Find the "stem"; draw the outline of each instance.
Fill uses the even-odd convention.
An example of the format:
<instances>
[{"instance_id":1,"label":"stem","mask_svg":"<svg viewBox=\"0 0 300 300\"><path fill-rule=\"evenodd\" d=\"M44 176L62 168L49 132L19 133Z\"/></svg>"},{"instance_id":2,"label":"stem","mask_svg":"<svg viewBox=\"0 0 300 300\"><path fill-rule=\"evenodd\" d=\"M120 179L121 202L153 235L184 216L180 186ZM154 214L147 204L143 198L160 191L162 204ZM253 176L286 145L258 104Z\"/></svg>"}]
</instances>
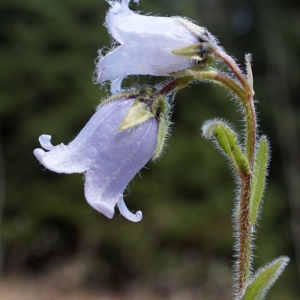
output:
<instances>
[{"instance_id":1,"label":"stem","mask_svg":"<svg viewBox=\"0 0 300 300\"><path fill-rule=\"evenodd\" d=\"M238 247L238 259L237 263L238 277L238 293L240 296L249 280L251 265L251 225L249 221L249 211L250 195L251 175L241 180L241 186L239 208L238 231L238 238L239 242Z\"/></svg>"},{"instance_id":2,"label":"stem","mask_svg":"<svg viewBox=\"0 0 300 300\"><path fill-rule=\"evenodd\" d=\"M244 79L243 84L247 85L247 89L240 85L233 79L227 75L223 73L214 71L187 71L188 73L193 74L197 79L212 80L221 84L225 88L233 92L239 99L244 111L246 127L246 138L245 147L246 155L249 161L252 170L253 166L255 149L256 141L256 135L257 125L256 121L255 108L253 102L253 97L254 93L252 91L247 80L245 79L244 75L242 75ZM232 58L230 62L234 62Z\"/></svg>"},{"instance_id":3,"label":"stem","mask_svg":"<svg viewBox=\"0 0 300 300\"><path fill-rule=\"evenodd\" d=\"M246 128L245 145L246 155L250 165L251 173L253 172L256 142L256 138L257 124L253 99L254 94L253 90L252 75L249 54L247 58L248 80L239 67L231 57L221 50L216 50L216 56L224 61L233 72L236 77L236 80L223 73L212 70L203 70L191 69L185 70L184 74L186 77L177 78L170 82L161 89L160 93L167 93L178 87L180 88L186 85L190 82L201 79L216 82L225 88L233 92L239 99L243 108ZM251 266L251 226L249 218L249 211L251 187L251 174L247 176L240 176L241 184L239 207L238 208L239 215L237 223L238 231L238 259L236 263L238 274L237 282L238 288L238 300L240 298L249 281ZM184 75L179 73L175 75Z\"/></svg>"},{"instance_id":4,"label":"stem","mask_svg":"<svg viewBox=\"0 0 300 300\"><path fill-rule=\"evenodd\" d=\"M158 92L162 95L166 95L176 90L176 92L180 89L185 87L191 82L197 80L192 76L187 76L183 77L178 77L171 81L165 84Z\"/></svg>"},{"instance_id":5,"label":"stem","mask_svg":"<svg viewBox=\"0 0 300 300\"><path fill-rule=\"evenodd\" d=\"M243 106L245 115L246 127L246 143L245 148L247 157L248 157L251 168L253 168L256 140L257 123L256 118L255 109L253 100L254 94L253 90L244 74L243 74L241 70L234 60L227 54L223 51L219 49L215 53L218 58L224 61L227 65L233 72L241 84L245 92L246 96L243 100Z\"/></svg>"},{"instance_id":6,"label":"stem","mask_svg":"<svg viewBox=\"0 0 300 300\"><path fill-rule=\"evenodd\" d=\"M254 94L252 86L252 80L248 81L232 58L223 52L217 52L219 53L218 57L223 59L235 74L240 84L234 79L223 73L212 70L207 71L190 69L185 71L187 76L186 82L189 82L201 79L216 82L225 88L231 91L237 96L240 101L244 111L246 127L246 131L245 148L250 167L252 173L253 169L256 141L256 130L257 126L253 98ZM249 280L251 267L251 226L249 218L249 212L251 180L251 174L247 176L240 176L241 184L239 207L238 208L239 215L237 223L238 227L238 260L236 264L238 275L238 291L239 299ZM182 78L177 78L161 89L165 91L169 91L181 82Z\"/></svg>"},{"instance_id":7,"label":"stem","mask_svg":"<svg viewBox=\"0 0 300 300\"><path fill-rule=\"evenodd\" d=\"M240 295L246 286L249 279L251 266L251 225L249 219L250 188L251 184L251 175L247 176L240 176L241 184L240 199L238 211L239 211L238 228L238 238L239 242L238 249L238 260L236 264L238 275L238 294ZM251 171L253 170L253 164L256 139L256 123L255 112L253 102L253 94L251 91L251 98L247 93L250 89L248 82L243 75L243 82L240 83L246 85L247 89L239 85L235 80L223 73L212 71L196 71L198 72L193 72L198 78L216 81L226 88L233 92L240 100L245 113L246 129L246 145L249 141L249 146L247 150ZM241 75L241 72L235 72ZM228 61L232 63L232 59ZM231 68L234 69L235 65Z\"/></svg>"},{"instance_id":8,"label":"stem","mask_svg":"<svg viewBox=\"0 0 300 300\"><path fill-rule=\"evenodd\" d=\"M249 85L247 79L242 72L239 67L236 63L232 58L232 57L227 54L223 51L219 49L217 49L215 53L216 57L217 57L225 62L227 65L233 72L245 90L247 94L252 93L253 93L252 90Z\"/></svg>"},{"instance_id":9,"label":"stem","mask_svg":"<svg viewBox=\"0 0 300 300\"><path fill-rule=\"evenodd\" d=\"M249 210L251 187L251 175L241 179L241 185L240 198L238 210L239 210L238 227L238 259L237 263L238 277L238 297L240 298L249 281L251 266L251 226L249 218ZM216 56L224 61L233 72L243 88L245 93L244 95L244 99L242 99L246 125L246 130L245 149L250 165L251 171L253 171L255 154L257 123L253 98L254 94L252 84L252 75L249 55L247 62L249 81L244 75L234 60L222 50L216 50Z\"/></svg>"}]
</instances>

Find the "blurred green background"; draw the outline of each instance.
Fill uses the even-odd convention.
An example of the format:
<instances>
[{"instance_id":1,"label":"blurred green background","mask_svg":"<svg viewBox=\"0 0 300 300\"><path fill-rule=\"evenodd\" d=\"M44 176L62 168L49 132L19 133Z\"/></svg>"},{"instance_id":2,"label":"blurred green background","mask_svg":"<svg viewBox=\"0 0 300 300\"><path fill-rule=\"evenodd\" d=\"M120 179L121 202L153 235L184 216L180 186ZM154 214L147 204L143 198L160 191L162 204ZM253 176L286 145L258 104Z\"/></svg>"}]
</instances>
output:
<instances>
[{"instance_id":1,"label":"blurred green background","mask_svg":"<svg viewBox=\"0 0 300 300\"><path fill-rule=\"evenodd\" d=\"M200 128L205 120L217 117L226 119L241 132L241 116L237 111L238 107L225 90L206 84L192 85L176 94L172 133L162 158L154 164L150 162L130 184L125 199L130 210L143 210L143 220L139 223L132 223L121 217L117 210L113 220L109 220L91 208L84 199L82 174L73 175L57 174L44 169L33 155L32 150L39 147L38 138L41 134L52 134L53 144L70 142L83 127L92 115L98 102L109 93L109 85L105 89L93 84L94 61L100 48L109 49L111 41L103 24L108 5L104 0L0 0L0 113L1 147L0 175L1 225L1 272L4 278L17 274L21 276L40 276L73 265L77 278L68 280L58 271L67 288L71 286L118 292L142 287L158 297L170 297L184 290L191 291L202 299L230 299L234 240L231 219L236 191L233 178L226 161L210 143L202 138ZM297 260L300 256L300 151L299 143L300 51L300 2L296 0L239 1L235 0L141 0L140 5L132 4L131 9L164 16L183 15L197 21L219 39L221 45L243 65L245 53L252 53L254 80L260 131L269 137L272 153L268 184L257 234L254 264L256 269L281 255L288 255L292 260L266 299L299 299L300 293ZM157 83L160 78L136 76L126 80L127 85Z\"/></svg>"}]
</instances>

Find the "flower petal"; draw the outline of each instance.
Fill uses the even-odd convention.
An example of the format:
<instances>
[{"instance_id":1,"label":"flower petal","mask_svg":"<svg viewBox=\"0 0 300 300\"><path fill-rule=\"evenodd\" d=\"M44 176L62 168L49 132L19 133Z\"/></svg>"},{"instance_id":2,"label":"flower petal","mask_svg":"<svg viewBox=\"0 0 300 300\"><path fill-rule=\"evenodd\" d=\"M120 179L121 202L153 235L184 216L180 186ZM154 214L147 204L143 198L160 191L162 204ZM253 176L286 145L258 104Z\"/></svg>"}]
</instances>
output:
<instances>
[{"instance_id":1,"label":"flower petal","mask_svg":"<svg viewBox=\"0 0 300 300\"><path fill-rule=\"evenodd\" d=\"M113 126L111 123L107 124L107 120L109 117L114 124L114 128L118 126L118 122L122 117L122 113L126 114L127 110L135 100L123 101L116 101L113 105L105 105L95 113L91 119L75 139L67 146L63 144L52 146L50 143L50 136L42 135L40 138L41 145L48 150L50 144L53 148L49 149L52 150L47 152L41 149L36 149L34 153L43 165L50 170L60 173L82 173L86 171L93 160L98 153L98 147L102 149L102 152L108 151L106 142L109 137L109 126ZM119 118L111 118L115 115L115 110L120 114ZM104 130L105 126L107 130Z\"/></svg>"},{"instance_id":2,"label":"flower petal","mask_svg":"<svg viewBox=\"0 0 300 300\"><path fill-rule=\"evenodd\" d=\"M140 15L130 10L127 5L118 2L114 2L106 17L106 25L110 34L121 44L132 43L138 44L141 41L146 42L150 45L153 41L157 47L162 42L169 44L174 49L187 46L189 45L198 43L198 38L193 34L175 18L169 17L163 17Z\"/></svg>"},{"instance_id":3,"label":"flower petal","mask_svg":"<svg viewBox=\"0 0 300 300\"><path fill-rule=\"evenodd\" d=\"M172 48L168 46L169 47L158 48L155 44L151 43L150 45L144 44L144 46L133 43L131 44L125 44L120 46L99 60L97 67L97 79L99 83L103 82L107 80L119 79L118 83L127 76L137 74L142 75L169 76L170 73L185 69L195 65L195 61L191 59L181 57L171 53Z\"/></svg>"},{"instance_id":4,"label":"flower petal","mask_svg":"<svg viewBox=\"0 0 300 300\"><path fill-rule=\"evenodd\" d=\"M99 211L106 215L109 214L108 207L110 207L112 212L115 206L123 197L124 190L128 184L136 174L150 159L154 153L157 141L157 122L154 117L146 122L131 129L119 132L110 145L110 151L105 154L105 158L101 154L94 162L94 163L87 172L85 178L85 196L89 204ZM103 209L102 203L107 204Z\"/></svg>"},{"instance_id":5,"label":"flower petal","mask_svg":"<svg viewBox=\"0 0 300 300\"><path fill-rule=\"evenodd\" d=\"M138 211L134 214L129 211L123 199L122 197L122 199L118 201L117 205L118 205L119 210L124 217L133 222L137 222L141 220L142 218L142 212L140 211Z\"/></svg>"},{"instance_id":6,"label":"flower petal","mask_svg":"<svg viewBox=\"0 0 300 300\"><path fill-rule=\"evenodd\" d=\"M111 92L112 94L116 94L122 92L121 83L122 85L122 80L121 78L117 78L113 80L112 79L111 86Z\"/></svg>"},{"instance_id":7,"label":"flower petal","mask_svg":"<svg viewBox=\"0 0 300 300\"><path fill-rule=\"evenodd\" d=\"M52 145L51 140L51 136L49 135L42 135L41 137L40 135L39 141L42 147L47 150L51 150L55 148L56 147Z\"/></svg>"}]
</instances>

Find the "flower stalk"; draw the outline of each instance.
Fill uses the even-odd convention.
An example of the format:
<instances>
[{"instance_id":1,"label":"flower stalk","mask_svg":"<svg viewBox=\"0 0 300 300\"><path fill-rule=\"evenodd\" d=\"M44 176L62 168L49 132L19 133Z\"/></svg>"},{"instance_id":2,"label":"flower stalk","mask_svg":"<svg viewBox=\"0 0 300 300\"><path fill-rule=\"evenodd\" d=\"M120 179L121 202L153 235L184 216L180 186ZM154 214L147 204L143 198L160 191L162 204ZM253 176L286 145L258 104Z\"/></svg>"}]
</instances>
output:
<instances>
[{"instance_id":1,"label":"flower stalk","mask_svg":"<svg viewBox=\"0 0 300 300\"><path fill-rule=\"evenodd\" d=\"M246 54L246 61L248 73L246 78L241 70L234 60L228 54L221 50L217 48L215 55L220 59L231 69L243 88L245 95L243 98L238 97L242 101L242 105L244 109L244 113L246 124L246 141L245 148L247 156L251 165L253 166L255 149L256 145L256 139L257 123L256 119L255 108L253 100L254 94L253 88L247 78L252 78L252 74L250 62L250 56Z\"/></svg>"},{"instance_id":2,"label":"flower stalk","mask_svg":"<svg viewBox=\"0 0 300 300\"><path fill-rule=\"evenodd\" d=\"M246 56L246 60L248 73L246 77L232 58L223 51L217 49L216 56L224 61L230 69L231 69L244 90L243 94L239 93L238 96L242 103L242 106L244 110L244 115L246 126L245 149L250 165L251 172L248 176L240 177L241 181L240 198L237 209L238 211L238 219L237 223L238 227L238 259L237 263L238 279L238 295L241 296L248 283L250 277L251 263L251 258L252 226L250 222L250 206L251 184L251 179L254 166L254 160L255 156L257 123L253 98L254 95L252 83L253 82L249 55Z\"/></svg>"},{"instance_id":3,"label":"flower stalk","mask_svg":"<svg viewBox=\"0 0 300 300\"><path fill-rule=\"evenodd\" d=\"M240 180L240 191L238 204L236 208L238 218L237 222L238 244L238 259L236 263L237 279L237 287L239 298L248 284L250 278L251 262L252 225L250 221L250 206L251 190L252 174L255 166L254 164L257 134L257 122L253 98L254 94L253 89L253 81L250 60L250 56L246 55L247 73L247 78L243 73L239 67L231 57L221 50L217 48L215 55L224 62L234 74L235 79L226 74L215 70L202 70L196 67L198 66L173 74L179 76L194 76L195 80L202 80L217 83L234 94L240 102L243 112L245 123L245 141L244 150L250 166L250 173L236 172Z\"/></svg>"},{"instance_id":4,"label":"flower stalk","mask_svg":"<svg viewBox=\"0 0 300 300\"><path fill-rule=\"evenodd\" d=\"M251 175L249 175L242 179L241 182L240 199L238 208L239 212L238 225L238 260L237 264L238 274L238 294L240 295L246 286L249 279L251 266L251 226L249 218L249 211L250 197Z\"/></svg>"}]
</instances>

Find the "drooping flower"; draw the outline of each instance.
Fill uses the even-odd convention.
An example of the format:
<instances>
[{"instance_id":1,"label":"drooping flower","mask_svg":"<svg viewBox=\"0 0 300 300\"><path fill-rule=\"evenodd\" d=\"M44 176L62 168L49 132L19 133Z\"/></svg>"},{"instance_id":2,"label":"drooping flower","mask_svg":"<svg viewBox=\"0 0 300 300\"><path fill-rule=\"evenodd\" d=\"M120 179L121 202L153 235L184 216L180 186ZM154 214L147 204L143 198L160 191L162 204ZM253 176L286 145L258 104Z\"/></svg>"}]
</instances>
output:
<instances>
[{"instance_id":1,"label":"drooping flower","mask_svg":"<svg viewBox=\"0 0 300 300\"><path fill-rule=\"evenodd\" d=\"M205 28L200 27L185 19L177 17L160 17L140 15L130 10L128 6L130 0L123 0L121 3L117 1L109 1L111 7L108 12L106 18L106 26L109 32L116 41L122 44L102 58L101 51L99 51L100 55L96 68L98 83L108 80L117 80L118 82L127 76L135 74L147 75L168 76L172 73L192 67L198 64L203 64L210 63L214 58L214 50L216 46L216 40L209 34Z\"/></svg>"},{"instance_id":2,"label":"drooping flower","mask_svg":"<svg viewBox=\"0 0 300 300\"><path fill-rule=\"evenodd\" d=\"M41 135L39 139L41 145L46 151L42 149L35 149L34 153L38 160L48 169L60 173L85 173L85 196L88 203L94 208L109 218L113 218L115 205L117 205L122 215L134 222L141 220L142 214L139 210L135 215L127 209L123 199L123 192L130 181L151 158L158 155L159 143L164 141L159 137L160 123L159 111L154 111L152 105L154 101L147 94L143 95L139 90L135 96L131 93L117 95L103 102L78 136L68 145L61 144L54 146L50 143L51 135ZM165 100L158 97L159 101Z\"/></svg>"}]
</instances>

